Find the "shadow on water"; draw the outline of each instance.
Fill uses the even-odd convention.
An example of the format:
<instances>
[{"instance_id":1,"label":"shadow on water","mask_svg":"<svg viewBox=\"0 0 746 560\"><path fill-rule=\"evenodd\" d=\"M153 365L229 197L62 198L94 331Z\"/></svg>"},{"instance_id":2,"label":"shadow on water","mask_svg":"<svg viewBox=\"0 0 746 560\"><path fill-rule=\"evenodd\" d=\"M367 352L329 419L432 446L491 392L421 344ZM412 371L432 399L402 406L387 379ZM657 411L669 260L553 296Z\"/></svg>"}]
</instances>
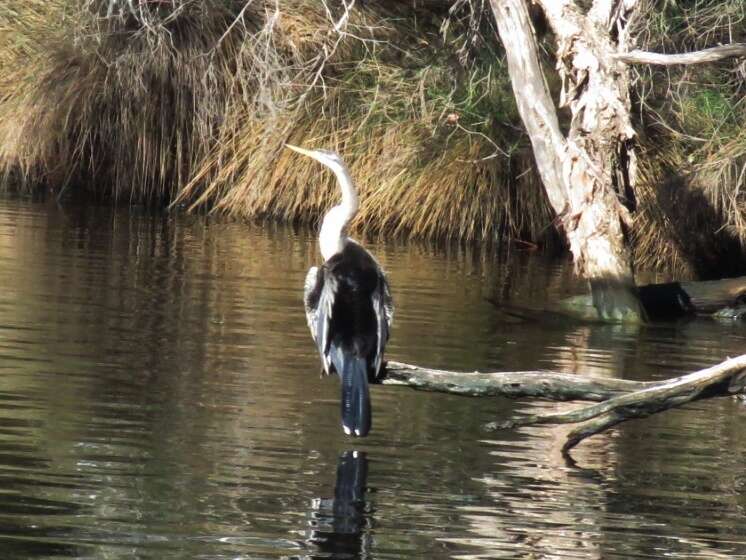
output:
<instances>
[{"instance_id":1,"label":"shadow on water","mask_svg":"<svg viewBox=\"0 0 746 560\"><path fill-rule=\"evenodd\" d=\"M353 451L345 451L338 459L336 478L333 498L318 497L313 500L308 522L309 528L306 542L312 547L318 549L318 554L312 554L307 558L333 558L339 560L355 558L369 558L371 553L371 532L374 512L366 498L368 470L368 460L365 452Z\"/></svg>"}]
</instances>

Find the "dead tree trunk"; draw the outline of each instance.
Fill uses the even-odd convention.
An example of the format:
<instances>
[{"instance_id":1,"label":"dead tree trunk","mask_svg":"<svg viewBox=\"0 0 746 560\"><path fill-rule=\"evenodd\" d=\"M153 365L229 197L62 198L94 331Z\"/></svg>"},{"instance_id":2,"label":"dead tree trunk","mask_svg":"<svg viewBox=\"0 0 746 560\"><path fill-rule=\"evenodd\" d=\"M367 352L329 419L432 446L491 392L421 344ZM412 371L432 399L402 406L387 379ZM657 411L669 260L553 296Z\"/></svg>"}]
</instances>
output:
<instances>
[{"instance_id":1,"label":"dead tree trunk","mask_svg":"<svg viewBox=\"0 0 746 560\"><path fill-rule=\"evenodd\" d=\"M595 308L602 320L639 321L645 318L635 286L632 259L626 236L633 196L636 171L635 134L630 121L629 81L626 65L612 55L628 47L627 23L634 13L636 0L596 0L587 14L583 14L573 0L534 0L542 8L558 42L558 69L562 82L560 105L571 110L570 129L566 136L561 133L556 112L539 61L537 44L524 0L490 0L500 36L506 51L509 71L520 114L528 132L546 191L568 241L578 273L589 280Z\"/></svg>"},{"instance_id":2,"label":"dead tree trunk","mask_svg":"<svg viewBox=\"0 0 746 560\"><path fill-rule=\"evenodd\" d=\"M567 134L561 132L556 111L539 61L537 45L525 0L489 0L501 40L505 48L509 72L519 111L531 141L538 169L550 202L558 216L558 225L566 235L578 273L589 280L595 314L603 320L639 321L644 319L646 311L634 282L634 268L626 234L634 204L634 191L636 175L635 132L630 121L629 74L627 64L693 64L713 61L746 54L746 44L731 44L685 54L658 54L634 50L630 36L631 22L637 14L638 0L594 0L587 11L581 10L576 0L531 0L532 4L541 8L557 42L557 69L562 82L560 106L570 110L571 118Z\"/></svg>"}]
</instances>

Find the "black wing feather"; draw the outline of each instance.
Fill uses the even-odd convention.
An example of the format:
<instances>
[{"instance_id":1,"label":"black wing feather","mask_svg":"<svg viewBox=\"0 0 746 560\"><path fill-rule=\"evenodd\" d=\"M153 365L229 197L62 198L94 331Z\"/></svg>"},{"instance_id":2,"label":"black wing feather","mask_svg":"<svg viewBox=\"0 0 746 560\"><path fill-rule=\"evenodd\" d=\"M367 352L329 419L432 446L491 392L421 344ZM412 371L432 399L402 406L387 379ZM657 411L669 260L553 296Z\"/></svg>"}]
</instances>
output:
<instances>
[{"instance_id":1,"label":"black wing feather","mask_svg":"<svg viewBox=\"0 0 746 560\"><path fill-rule=\"evenodd\" d=\"M393 305L387 280L380 267L370 253L356 243L350 241L341 252L335 255L318 268L314 267L307 273L305 291L305 303L308 324L327 373L333 365L330 358L330 348L334 347L365 359L370 377L374 378L379 374L393 316Z\"/></svg>"}]
</instances>

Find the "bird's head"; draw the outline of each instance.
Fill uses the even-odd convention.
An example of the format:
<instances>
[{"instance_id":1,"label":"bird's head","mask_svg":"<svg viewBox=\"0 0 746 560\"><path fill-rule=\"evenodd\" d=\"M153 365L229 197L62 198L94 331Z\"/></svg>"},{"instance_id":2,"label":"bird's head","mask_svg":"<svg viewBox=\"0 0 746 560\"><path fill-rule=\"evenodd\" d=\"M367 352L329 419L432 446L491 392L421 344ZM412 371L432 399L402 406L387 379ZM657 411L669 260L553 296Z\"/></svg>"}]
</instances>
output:
<instances>
[{"instance_id":1,"label":"bird's head","mask_svg":"<svg viewBox=\"0 0 746 560\"><path fill-rule=\"evenodd\" d=\"M328 167L334 171L343 170L345 165L341 157L335 151L321 149L311 150L288 144L285 144L286 147L301 154L305 155L314 159L320 163Z\"/></svg>"}]
</instances>

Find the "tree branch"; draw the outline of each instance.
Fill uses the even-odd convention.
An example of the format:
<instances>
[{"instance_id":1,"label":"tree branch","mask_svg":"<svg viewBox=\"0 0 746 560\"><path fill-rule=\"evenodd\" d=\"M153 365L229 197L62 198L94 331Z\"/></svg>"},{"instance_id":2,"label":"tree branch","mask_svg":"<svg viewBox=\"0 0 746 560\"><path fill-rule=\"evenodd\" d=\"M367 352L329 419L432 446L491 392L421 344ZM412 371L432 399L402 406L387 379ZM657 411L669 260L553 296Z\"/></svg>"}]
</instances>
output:
<instances>
[{"instance_id":1,"label":"tree branch","mask_svg":"<svg viewBox=\"0 0 746 560\"><path fill-rule=\"evenodd\" d=\"M385 385L408 386L419 390L442 392L467 396L490 397L499 396L513 399L531 397L557 401L581 400L586 401L603 401L619 395L656 385L656 383L585 376L547 371L477 372L457 372L431 369L398 362L389 361L386 365L385 375L381 382Z\"/></svg>"},{"instance_id":2,"label":"tree branch","mask_svg":"<svg viewBox=\"0 0 746 560\"><path fill-rule=\"evenodd\" d=\"M569 434L562 451L567 451L586 438L621 422L635 418L641 418L703 398L732 395L741 388L740 377L746 368L746 354L726 361L718 365L683 376L650 385L645 388L611 398L603 402L567 412L543 415L531 415L499 424L491 424L491 428L514 428L520 426L539 424L560 424L586 422Z\"/></svg>"},{"instance_id":3,"label":"tree branch","mask_svg":"<svg viewBox=\"0 0 746 560\"><path fill-rule=\"evenodd\" d=\"M746 382L746 354L699 371L660 382L648 382L592 377L546 371L466 373L430 369L397 362L388 362L382 384L408 386L417 389L471 396L499 396L511 398L533 397L558 401L581 400L601 402L566 412L543 415L530 415L505 422L488 424L489 429L510 429L525 425L579 423L578 427L568 434L562 451L567 452L584 439L630 419L641 418L703 398L733 395L744 390Z\"/></svg>"},{"instance_id":4,"label":"tree branch","mask_svg":"<svg viewBox=\"0 0 746 560\"><path fill-rule=\"evenodd\" d=\"M613 55L614 58L628 64L648 64L669 66L672 65L687 65L718 61L728 58L746 56L746 43L734 43L727 45L723 45L693 52L676 54L664 54L635 50L623 53L618 53Z\"/></svg>"}]
</instances>

